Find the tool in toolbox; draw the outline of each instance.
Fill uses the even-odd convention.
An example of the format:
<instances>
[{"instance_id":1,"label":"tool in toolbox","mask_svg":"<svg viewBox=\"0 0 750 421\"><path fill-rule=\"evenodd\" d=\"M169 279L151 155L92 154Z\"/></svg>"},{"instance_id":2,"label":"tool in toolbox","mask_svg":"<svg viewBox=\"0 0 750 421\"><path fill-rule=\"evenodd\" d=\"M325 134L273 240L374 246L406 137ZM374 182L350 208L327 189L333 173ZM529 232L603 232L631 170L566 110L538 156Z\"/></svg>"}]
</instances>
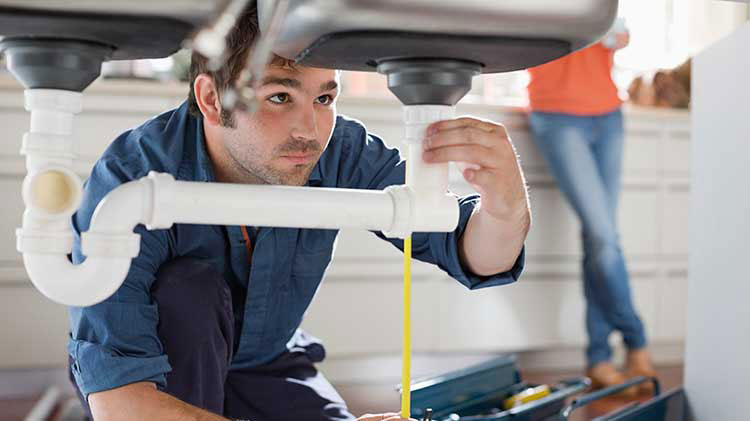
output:
<instances>
[{"instance_id":1,"label":"tool in toolbox","mask_svg":"<svg viewBox=\"0 0 750 421\"><path fill-rule=\"evenodd\" d=\"M538 421L555 419L564 405L566 398L583 391L590 386L590 379L583 377L566 380L552 386L532 385L522 381L515 356L502 356L474 366L413 382L411 386L411 417L416 419L440 421ZM505 401L513 398L514 406L506 410ZM545 388L549 393L544 393ZM526 398L524 402L522 396Z\"/></svg>"}]
</instances>

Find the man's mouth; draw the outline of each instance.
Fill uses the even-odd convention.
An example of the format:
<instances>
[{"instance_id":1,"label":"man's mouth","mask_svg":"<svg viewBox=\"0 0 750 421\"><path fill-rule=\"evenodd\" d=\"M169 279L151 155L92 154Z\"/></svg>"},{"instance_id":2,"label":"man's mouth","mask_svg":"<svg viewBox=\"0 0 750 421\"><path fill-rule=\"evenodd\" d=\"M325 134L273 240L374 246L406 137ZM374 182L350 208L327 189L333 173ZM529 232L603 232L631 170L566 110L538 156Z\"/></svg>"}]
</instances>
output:
<instances>
[{"instance_id":1,"label":"man's mouth","mask_svg":"<svg viewBox=\"0 0 750 421\"><path fill-rule=\"evenodd\" d=\"M317 154L313 153L306 154L286 154L281 156L281 158L295 164L305 164L310 162L316 158Z\"/></svg>"}]
</instances>

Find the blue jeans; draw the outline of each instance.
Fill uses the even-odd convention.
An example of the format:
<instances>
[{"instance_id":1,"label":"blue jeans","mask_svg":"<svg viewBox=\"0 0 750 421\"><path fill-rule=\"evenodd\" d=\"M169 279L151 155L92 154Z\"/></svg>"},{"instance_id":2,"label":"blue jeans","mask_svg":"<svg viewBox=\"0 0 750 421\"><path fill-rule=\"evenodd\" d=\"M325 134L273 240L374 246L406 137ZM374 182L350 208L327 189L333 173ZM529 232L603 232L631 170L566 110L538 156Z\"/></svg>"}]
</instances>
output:
<instances>
[{"instance_id":1,"label":"blue jeans","mask_svg":"<svg viewBox=\"0 0 750 421\"><path fill-rule=\"evenodd\" d=\"M616 218L620 188L622 153L624 133L622 113L619 109L607 114L592 116L580 116L556 113L533 112L529 120L534 140L544 157L560 188L581 221L584 252L583 265L583 283L586 302L586 325L589 341L586 354L589 367L611 359L612 352L608 342L609 336L615 328L621 332L628 349L639 349L647 344L643 325L633 306L628 275L617 229Z\"/></svg>"}]
</instances>

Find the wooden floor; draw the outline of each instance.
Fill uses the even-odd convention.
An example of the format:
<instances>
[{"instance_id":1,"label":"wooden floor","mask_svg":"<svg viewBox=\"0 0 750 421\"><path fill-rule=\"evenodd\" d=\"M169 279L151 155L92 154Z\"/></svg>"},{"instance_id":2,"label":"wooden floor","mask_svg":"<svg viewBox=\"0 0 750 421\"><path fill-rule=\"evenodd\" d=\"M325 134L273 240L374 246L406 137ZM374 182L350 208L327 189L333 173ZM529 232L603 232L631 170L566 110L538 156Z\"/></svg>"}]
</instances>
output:
<instances>
[{"instance_id":1,"label":"wooden floor","mask_svg":"<svg viewBox=\"0 0 750 421\"><path fill-rule=\"evenodd\" d=\"M27 398L22 398L6 400L0 400L0 421L19 421L24 419L25 417L33 407L38 397L31 397Z\"/></svg>"},{"instance_id":2,"label":"wooden floor","mask_svg":"<svg viewBox=\"0 0 750 421\"><path fill-rule=\"evenodd\" d=\"M400 405L398 395L391 385L371 385L337 385L338 390L347 402L352 412L357 416L367 413L398 411ZM633 400L611 397L594 403L587 407L574 412L571 421L578 421L589 420L594 417L603 415L622 407ZM9 400L0 400L0 421L22 421L34 405L38 397L29 397ZM529 383L554 384L563 379L580 376L580 372L533 372L523 373L523 379ZM683 370L682 366L657 367L657 369L663 392L682 385L683 380L682 376ZM641 396L635 400L646 400L649 396ZM54 421L60 417L53 415L49 420Z\"/></svg>"}]
</instances>

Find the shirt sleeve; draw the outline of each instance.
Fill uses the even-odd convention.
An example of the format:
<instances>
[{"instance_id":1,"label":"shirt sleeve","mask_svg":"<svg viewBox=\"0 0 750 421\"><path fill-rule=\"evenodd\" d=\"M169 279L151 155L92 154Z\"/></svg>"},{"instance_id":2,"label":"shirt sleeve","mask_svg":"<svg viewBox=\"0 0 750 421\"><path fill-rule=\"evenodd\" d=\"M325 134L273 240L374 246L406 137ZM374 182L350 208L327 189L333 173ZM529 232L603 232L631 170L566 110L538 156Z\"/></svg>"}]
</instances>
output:
<instances>
[{"instance_id":1,"label":"shirt sleeve","mask_svg":"<svg viewBox=\"0 0 750 421\"><path fill-rule=\"evenodd\" d=\"M157 334L158 311L151 299L150 290L156 272L169 255L169 239L167 230L149 231L139 224L134 231L141 235L140 252L133 260L129 271L121 287L110 297L101 303L87 307L69 307L70 331L68 350L71 360L71 368L77 384L83 396L87 398L90 393L117 388L134 382L151 381L161 388L166 386L166 375L171 369ZM83 204L71 220L75 238L72 256L73 263L79 264L86 259L81 252L80 233L88 230L92 214L97 205L106 194L122 183L139 178L146 174L127 163L104 158L98 161L84 187Z\"/></svg>"},{"instance_id":2,"label":"shirt sleeve","mask_svg":"<svg viewBox=\"0 0 750 421\"><path fill-rule=\"evenodd\" d=\"M339 170L339 184L350 188L383 189L391 185L403 184L405 177L405 161L401 159L398 149L388 147L380 138L367 132L365 127L350 121L348 127L341 132L345 138L340 146L341 162ZM458 226L453 232L413 233L412 238L412 253L414 258L437 266L469 289L476 289L512 283L519 279L523 269L525 258L525 246L510 271L488 276L480 276L472 273L462 265L458 252L458 241L466 228L470 217L480 200L479 195L474 194L461 197L455 195L460 211ZM374 232L377 236L391 243L403 252L403 240L399 239L386 238L382 232Z\"/></svg>"}]
</instances>

